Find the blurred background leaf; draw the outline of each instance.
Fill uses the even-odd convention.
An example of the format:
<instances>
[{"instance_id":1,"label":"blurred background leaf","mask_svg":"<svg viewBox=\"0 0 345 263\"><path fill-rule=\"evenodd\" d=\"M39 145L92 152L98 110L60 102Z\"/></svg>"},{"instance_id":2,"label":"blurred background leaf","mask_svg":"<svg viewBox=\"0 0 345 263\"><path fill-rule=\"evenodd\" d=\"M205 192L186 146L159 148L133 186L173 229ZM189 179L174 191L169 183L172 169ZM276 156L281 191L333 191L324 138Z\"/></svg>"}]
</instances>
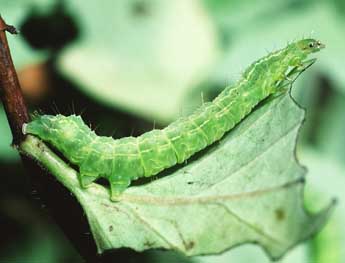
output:
<instances>
[{"instance_id":1,"label":"blurred background leaf","mask_svg":"<svg viewBox=\"0 0 345 263\"><path fill-rule=\"evenodd\" d=\"M189 113L204 101L212 99L225 85L233 83L248 64L265 54L303 36L319 38L328 47L318 55L318 60L294 85L293 93L298 102L307 108L306 121L301 131L298 150L300 161L310 169L307 184L311 198L317 198L321 203L336 195L340 202L330 223L318 236L295 249L284 258L281 262L329 262L327 255L337 262L344 258L341 248L345 246L344 235L339 225L344 221L345 207L341 205L345 198L341 191L345 184L345 135L345 77L343 55L345 51L345 5L343 0L259 0L254 2L247 0L202 0L184 1L132 0L128 1L46 0L0 0L0 12L7 22L19 28L21 34L9 37L9 42L24 94L31 109L50 114L57 112L65 114L78 113L102 135L112 135L116 138L131 135L137 135L156 127L162 127L179 116ZM81 260L57 228L30 203L26 201L27 182L16 152L10 147L11 137L4 111L0 106L0 172L3 182L0 187L0 230L3 234L0 240L0 260L34 261L57 262L61 253L77 262ZM268 262L262 251L249 244L218 256L187 259L170 252L153 251L141 254L141 262L253 262ZM35 223L40 221L44 227L42 231L29 231ZM35 242L46 245L45 253L34 249ZM17 220L28 214L32 215L33 220ZM20 207L15 218L10 207Z\"/></svg>"},{"instance_id":2,"label":"blurred background leaf","mask_svg":"<svg viewBox=\"0 0 345 263\"><path fill-rule=\"evenodd\" d=\"M160 122L167 122L177 117L181 106L181 100L187 91L200 82L207 78L217 52L215 32L212 22L202 5L200 1L193 0L189 1L130 0L91 2L86 5L84 0L68 1L68 9L77 11L79 24L83 34L79 40L61 55L60 66L64 73L78 81L83 91L109 105L113 107L119 107L147 118L153 118Z\"/></svg>"}]
</instances>

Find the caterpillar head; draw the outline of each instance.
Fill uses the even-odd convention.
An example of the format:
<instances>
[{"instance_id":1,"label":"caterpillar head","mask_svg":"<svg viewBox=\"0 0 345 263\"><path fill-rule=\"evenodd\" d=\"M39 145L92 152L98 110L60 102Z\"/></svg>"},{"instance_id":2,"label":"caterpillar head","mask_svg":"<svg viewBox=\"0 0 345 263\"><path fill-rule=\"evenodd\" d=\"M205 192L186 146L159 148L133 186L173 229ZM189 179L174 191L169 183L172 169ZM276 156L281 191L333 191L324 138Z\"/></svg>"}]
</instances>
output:
<instances>
[{"instance_id":1,"label":"caterpillar head","mask_svg":"<svg viewBox=\"0 0 345 263\"><path fill-rule=\"evenodd\" d=\"M297 42L296 45L299 50L300 51L306 55L317 52L324 48L326 46L319 41L314 39L304 39Z\"/></svg>"},{"instance_id":2,"label":"caterpillar head","mask_svg":"<svg viewBox=\"0 0 345 263\"><path fill-rule=\"evenodd\" d=\"M77 133L81 125L84 125L82 120L80 116L72 115L67 117L59 114L55 116L51 115L43 115L38 117L31 122L27 124L23 125L23 134L32 134L37 136L46 141L51 141L55 138L63 138L67 140L73 138Z\"/></svg>"}]
</instances>

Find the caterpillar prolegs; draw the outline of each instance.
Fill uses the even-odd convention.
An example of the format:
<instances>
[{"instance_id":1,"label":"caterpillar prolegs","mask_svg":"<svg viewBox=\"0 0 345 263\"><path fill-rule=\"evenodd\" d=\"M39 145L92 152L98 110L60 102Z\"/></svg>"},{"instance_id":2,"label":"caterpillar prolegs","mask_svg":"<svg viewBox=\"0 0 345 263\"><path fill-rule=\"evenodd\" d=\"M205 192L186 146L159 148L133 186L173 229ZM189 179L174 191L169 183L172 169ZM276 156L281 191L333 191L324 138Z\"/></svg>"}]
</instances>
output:
<instances>
[{"instance_id":1,"label":"caterpillar prolegs","mask_svg":"<svg viewBox=\"0 0 345 263\"><path fill-rule=\"evenodd\" d=\"M284 92L287 88L299 74L313 63L316 59L306 60L309 55L322 49L324 45L313 39L304 39L288 45L284 48L269 54L250 65L241 78L235 85L226 87L212 102L204 104L190 116L180 118L162 130L153 130L138 137L127 137L115 140L109 137L97 136L88 126L84 124L80 116L46 115L40 116L23 127L24 134L32 134L50 143L60 151L70 162L79 166L79 179L82 186L86 187L98 178L102 177L107 179L110 183L111 199L116 200L121 193L129 186L131 181L141 177L147 177L152 176L167 168L183 162L192 155L218 140L238 123L261 101L270 95Z\"/></svg>"}]
</instances>

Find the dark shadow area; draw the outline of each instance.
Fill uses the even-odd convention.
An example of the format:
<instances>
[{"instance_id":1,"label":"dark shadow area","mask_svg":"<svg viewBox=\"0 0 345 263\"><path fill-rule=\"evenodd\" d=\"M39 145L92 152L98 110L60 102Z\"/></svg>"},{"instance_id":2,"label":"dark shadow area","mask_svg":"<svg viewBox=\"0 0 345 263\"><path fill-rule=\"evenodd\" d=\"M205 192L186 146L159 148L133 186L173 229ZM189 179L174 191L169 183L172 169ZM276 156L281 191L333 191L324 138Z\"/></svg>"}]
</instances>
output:
<instances>
[{"instance_id":1,"label":"dark shadow area","mask_svg":"<svg viewBox=\"0 0 345 263\"><path fill-rule=\"evenodd\" d=\"M320 127L322 123L322 119L324 116L322 115L323 109L327 108L327 105L332 102L332 97L335 96L335 91L332 87L331 81L325 76L320 74L317 79L315 87L315 92L318 96L315 101L315 107L313 111L307 115L309 123L310 123L310 127L308 127L308 132L306 138L307 143L314 145L318 145L318 131L320 131Z\"/></svg>"}]
</instances>

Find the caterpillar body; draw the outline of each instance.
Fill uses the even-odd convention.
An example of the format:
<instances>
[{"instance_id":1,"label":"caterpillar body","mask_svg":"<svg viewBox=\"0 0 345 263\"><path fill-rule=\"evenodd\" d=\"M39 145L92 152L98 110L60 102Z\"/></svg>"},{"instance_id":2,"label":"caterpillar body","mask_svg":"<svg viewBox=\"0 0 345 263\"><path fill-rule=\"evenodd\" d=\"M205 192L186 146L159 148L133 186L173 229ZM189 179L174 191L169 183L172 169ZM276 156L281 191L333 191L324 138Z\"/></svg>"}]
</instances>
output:
<instances>
[{"instance_id":1,"label":"caterpillar body","mask_svg":"<svg viewBox=\"0 0 345 263\"><path fill-rule=\"evenodd\" d=\"M88 126L84 124L80 116L46 115L39 116L31 122L23 126L23 133L28 134L33 134L57 148L71 162L79 166L79 179L82 186L86 187L100 177L106 178L110 183L111 199L115 201L125 189L129 186L131 181L141 177L147 177L152 176L167 168L183 162L195 153L199 151L218 140L238 123L261 101L270 95L285 91L287 84L291 83L293 78L316 60L306 60L309 55L321 49L325 46L315 39L304 39L287 45L285 48L269 54L250 65L241 78L235 85L226 87L213 101L204 104L190 116L180 118L162 130L153 130L136 137L127 137L115 140L110 137L97 136Z\"/></svg>"}]
</instances>

